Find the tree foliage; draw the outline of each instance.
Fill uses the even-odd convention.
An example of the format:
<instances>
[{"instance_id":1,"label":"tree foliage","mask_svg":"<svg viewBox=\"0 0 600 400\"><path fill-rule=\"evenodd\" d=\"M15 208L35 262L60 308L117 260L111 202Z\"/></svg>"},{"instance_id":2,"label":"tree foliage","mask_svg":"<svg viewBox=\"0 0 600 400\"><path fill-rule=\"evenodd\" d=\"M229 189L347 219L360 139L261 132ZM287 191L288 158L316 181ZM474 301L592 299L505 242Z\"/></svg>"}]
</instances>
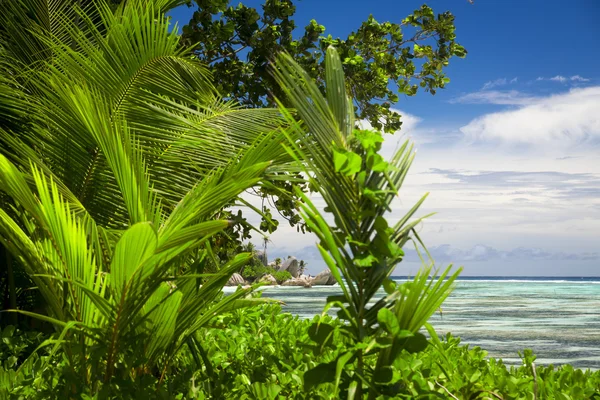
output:
<instances>
[{"instance_id":1,"label":"tree foliage","mask_svg":"<svg viewBox=\"0 0 600 400\"><path fill-rule=\"evenodd\" d=\"M379 22L371 15L355 30L345 37L337 38L327 34L325 27L313 19L303 27L294 20L297 5L291 0L265 0L259 9L241 3L235 5L229 0L190 0L189 4L198 7L188 24L182 28L182 44L193 47L195 56L209 67L218 91L228 98L237 100L242 106L256 108L276 106L276 99L291 105L270 72L269 65L280 52L286 52L301 66L323 93L325 85L325 54L328 46L334 46L340 55L346 78L346 87L353 100L354 112L357 119L366 120L376 129L393 132L401 128L401 116L393 110L401 95L412 96L422 89L433 94L450 82L443 71L453 57L464 57L467 51L456 41L454 17L450 12L437 14L425 4L401 21ZM272 218L269 207L262 207L264 217L260 227L263 232L270 233L277 229L280 216L301 231L306 230L297 211L296 187L307 188L289 181L290 176L277 182L274 187L261 187L259 195L271 201L272 208L278 211L279 217Z\"/></svg>"},{"instance_id":2,"label":"tree foliage","mask_svg":"<svg viewBox=\"0 0 600 400\"><path fill-rule=\"evenodd\" d=\"M210 66L216 85L220 92L248 107L274 106L276 98L286 101L269 71L269 64L279 52L287 52L317 83L320 89L324 89L326 48L334 45L341 57L349 91L353 98L357 118L368 120L374 128L392 132L401 128L400 116L392 110L400 95L413 96L421 88L433 94L449 82L443 71L453 56L464 57L467 51L456 41L454 17L449 11L437 15L425 4L401 21L391 22L379 22L371 15L354 31L344 38L336 38L327 34L325 27L313 19L302 29L293 18L297 8L292 0L265 0L261 10L243 4L231 5L229 0L194 0L198 7L188 25L183 27L183 44L194 47L196 57Z\"/></svg>"}]
</instances>

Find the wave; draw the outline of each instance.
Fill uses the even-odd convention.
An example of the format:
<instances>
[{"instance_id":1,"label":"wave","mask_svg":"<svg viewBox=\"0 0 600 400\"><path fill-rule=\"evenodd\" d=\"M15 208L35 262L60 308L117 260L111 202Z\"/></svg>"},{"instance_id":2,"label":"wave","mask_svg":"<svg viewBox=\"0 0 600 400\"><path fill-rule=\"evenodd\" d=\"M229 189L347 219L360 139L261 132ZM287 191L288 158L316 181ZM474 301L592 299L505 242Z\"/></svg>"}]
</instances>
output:
<instances>
[{"instance_id":1,"label":"wave","mask_svg":"<svg viewBox=\"0 0 600 400\"><path fill-rule=\"evenodd\" d=\"M575 284L600 284L600 277L547 277L525 276L460 276L457 280L457 282L484 282L491 283L495 282L504 283L552 283ZM392 276L391 278L398 282L402 282L413 279L413 277L401 276Z\"/></svg>"},{"instance_id":2,"label":"wave","mask_svg":"<svg viewBox=\"0 0 600 400\"><path fill-rule=\"evenodd\" d=\"M493 283L537 283L541 284L548 283L578 284L600 284L600 280L564 280L560 279L556 280L544 279L545 280L535 279L477 279L462 279L458 278L456 282L470 282Z\"/></svg>"}]
</instances>

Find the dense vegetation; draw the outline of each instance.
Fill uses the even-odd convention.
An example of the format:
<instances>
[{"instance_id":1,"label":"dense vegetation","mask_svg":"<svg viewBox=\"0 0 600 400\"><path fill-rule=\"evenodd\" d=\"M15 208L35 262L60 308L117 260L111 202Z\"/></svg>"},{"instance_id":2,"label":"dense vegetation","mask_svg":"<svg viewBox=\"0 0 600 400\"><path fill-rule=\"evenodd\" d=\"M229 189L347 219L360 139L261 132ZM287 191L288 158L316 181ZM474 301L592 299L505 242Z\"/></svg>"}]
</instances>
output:
<instances>
[{"instance_id":1,"label":"dense vegetation","mask_svg":"<svg viewBox=\"0 0 600 400\"><path fill-rule=\"evenodd\" d=\"M389 161L381 158L381 132L356 129L355 116L363 116L351 96L356 83L344 75L354 64L323 40L319 77L307 72L302 61L285 54L272 55L271 81L277 88L271 101L277 108L242 107L234 101L238 96L215 86L208 67L192 55L193 48L183 48L177 32L171 31L164 13L184 0L80 1L76 7L69 1L1 1L0 54L0 237L3 250L2 282L5 298L0 347L0 398L80 398L84 399L151 398L447 398L580 398L598 396L599 373L533 366L533 355L525 353L523 367L508 369L478 349L469 349L450 336L442 342L426 322L450 293L460 270L434 271L424 257L424 268L410 281L399 285L389 277L405 256L402 248L410 244L428 254L414 228L424 217L414 218L426 195L393 226L385 219L393 198L397 196L415 155L412 146L406 142ZM248 189L290 198L309 230L317 236L319 250L340 287L340 295L328 298L323 315L306 322L280 312L279 306L243 287L224 297L222 288L234 272L257 267L253 253L242 250L241 241L252 227L230 208L242 205L270 220L265 208L255 208L241 195ZM427 7L406 22L426 26L436 21ZM320 211L305 193L306 188L319 193L327 205ZM444 13L442 24L449 32L437 44L453 39L452 17ZM387 26L396 43L400 26ZM456 44L444 57L462 52ZM328 317L327 310L337 310L337 318ZM347 44L335 42L344 52Z\"/></svg>"},{"instance_id":2,"label":"dense vegetation","mask_svg":"<svg viewBox=\"0 0 600 400\"><path fill-rule=\"evenodd\" d=\"M258 282L259 279L267 275L273 276L278 283L282 283L287 280L292 279L292 276L290 272L286 270L279 270L281 265L281 258L276 258L273 263L267 265L262 261L266 261L262 255L259 257L252 244L251 243L245 247L254 255L241 270L240 275L248 282ZM299 263L304 267L304 262L302 261Z\"/></svg>"},{"instance_id":3,"label":"dense vegetation","mask_svg":"<svg viewBox=\"0 0 600 400\"><path fill-rule=\"evenodd\" d=\"M304 373L318 363L331 360L346 349L345 344L334 340L324 351L317 346L310 328L318 319L304 320L280 312L279 306L268 306L231 313L217 318L201 332L205 354L203 361L196 361L188 352L177 360L177 374L171 376L160 391L155 392L153 378L133 383L123 382L119 398L198 398L267 399L286 398L331 398L332 384L325 384L305 390ZM600 372L582 372L571 367L533 366L534 356L528 352L524 353L522 366L507 366L498 360L488 360L485 351L460 344L460 339L448 335L443 341L434 340L423 352L415 354L404 353L392 367L395 382L402 388L400 398L452 398L448 393L460 399L599 399ZM58 390L69 383L69 374L64 365L57 363L54 367L35 374L33 367L18 379L9 383L11 373L6 373L0 383L0 390L6 395L5 387L12 387L12 398L56 398ZM0 353L4 370L12 371L48 336L37 332L20 332L6 326L1 334ZM338 326L336 319L327 318L323 322ZM42 360L48 357L49 350L38 354Z\"/></svg>"}]
</instances>

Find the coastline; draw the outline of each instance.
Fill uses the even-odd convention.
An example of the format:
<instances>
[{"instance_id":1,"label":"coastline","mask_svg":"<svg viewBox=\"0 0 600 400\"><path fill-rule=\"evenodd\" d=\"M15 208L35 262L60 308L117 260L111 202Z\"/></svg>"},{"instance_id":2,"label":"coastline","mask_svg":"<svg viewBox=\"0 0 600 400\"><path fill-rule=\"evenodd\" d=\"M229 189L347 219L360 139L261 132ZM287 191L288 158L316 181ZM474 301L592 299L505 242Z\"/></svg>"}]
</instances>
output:
<instances>
[{"instance_id":1,"label":"coastline","mask_svg":"<svg viewBox=\"0 0 600 400\"><path fill-rule=\"evenodd\" d=\"M517 352L530 347L538 357L537 363L541 365L555 365L570 364L577 368L600 370L600 350L597 345L600 341L600 277L588 277L586 282L578 278L550 277L535 277L529 280L518 277L467 277L457 281L457 287L444 304L440 313L436 313L430 321L439 334L451 333L472 346L478 346L487 351L490 357L502 358L507 365L521 364ZM315 286L311 288L275 286L261 287L264 296L284 301L283 311L308 319L322 312L327 296L339 294L339 288L335 286ZM396 281L404 281L406 277L394 277ZM335 310L330 310L329 315L335 315ZM236 289L229 288L226 293Z\"/></svg>"}]
</instances>

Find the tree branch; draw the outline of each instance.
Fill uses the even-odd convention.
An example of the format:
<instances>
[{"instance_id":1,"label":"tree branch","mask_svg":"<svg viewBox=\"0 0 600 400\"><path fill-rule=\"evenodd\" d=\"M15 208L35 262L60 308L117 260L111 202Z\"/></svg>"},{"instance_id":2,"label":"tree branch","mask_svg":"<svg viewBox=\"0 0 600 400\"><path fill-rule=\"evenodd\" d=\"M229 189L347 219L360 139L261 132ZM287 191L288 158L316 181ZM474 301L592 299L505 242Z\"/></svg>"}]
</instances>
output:
<instances>
[{"instance_id":1,"label":"tree branch","mask_svg":"<svg viewBox=\"0 0 600 400\"><path fill-rule=\"evenodd\" d=\"M438 382L436 380L435 383L439 386L451 397L456 400L460 400L455 396L445 387Z\"/></svg>"}]
</instances>

